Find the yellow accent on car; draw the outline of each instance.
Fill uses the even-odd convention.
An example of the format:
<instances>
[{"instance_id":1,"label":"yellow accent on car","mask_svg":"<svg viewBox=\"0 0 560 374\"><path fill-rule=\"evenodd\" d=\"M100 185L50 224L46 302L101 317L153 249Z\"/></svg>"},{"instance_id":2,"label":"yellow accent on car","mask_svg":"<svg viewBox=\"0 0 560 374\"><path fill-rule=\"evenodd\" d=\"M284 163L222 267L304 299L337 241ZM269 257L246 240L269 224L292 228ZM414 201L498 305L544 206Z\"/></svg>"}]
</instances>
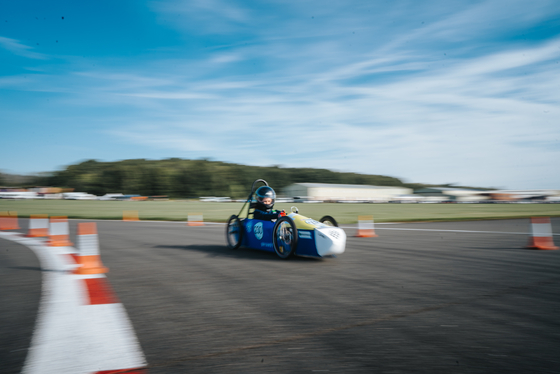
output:
<instances>
[{"instance_id":1,"label":"yellow accent on car","mask_svg":"<svg viewBox=\"0 0 560 374\"><path fill-rule=\"evenodd\" d=\"M298 214L293 213L288 215L293 220L295 224L297 229L309 230L313 230L318 227L324 226L325 225L321 223L312 219Z\"/></svg>"}]
</instances>

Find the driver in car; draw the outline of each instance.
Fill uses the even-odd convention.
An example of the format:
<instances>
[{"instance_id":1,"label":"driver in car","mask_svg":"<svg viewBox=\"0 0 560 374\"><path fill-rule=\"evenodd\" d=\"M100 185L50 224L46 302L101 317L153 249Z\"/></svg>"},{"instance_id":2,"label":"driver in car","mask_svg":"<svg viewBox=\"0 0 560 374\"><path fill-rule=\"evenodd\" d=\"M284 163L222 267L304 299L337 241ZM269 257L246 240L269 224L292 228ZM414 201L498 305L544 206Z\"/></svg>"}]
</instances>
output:
<instances>
[{"instance_id":1,"label":"driver in car","mask_svg":"<svg viewBox=\"0 0 560 374\"><path fill-rule=\"evenodd\" d=\"M266 186L262 186L256 190L256 202L255 209L253 213L254 219L265 220L271 221L279 218L284 215L285 215L285 211L279 211L271 209L273 208L276 196L275 191L270 187Z\"/></svg>"}]
</instances>

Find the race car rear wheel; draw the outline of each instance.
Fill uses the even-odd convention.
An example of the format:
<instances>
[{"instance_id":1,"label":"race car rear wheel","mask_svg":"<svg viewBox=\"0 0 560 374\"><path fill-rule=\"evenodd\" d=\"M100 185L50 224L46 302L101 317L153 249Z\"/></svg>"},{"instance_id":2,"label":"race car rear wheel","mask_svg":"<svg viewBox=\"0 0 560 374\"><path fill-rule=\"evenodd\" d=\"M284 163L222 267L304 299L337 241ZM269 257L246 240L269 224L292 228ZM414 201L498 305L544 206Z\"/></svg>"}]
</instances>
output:
<instances>
[{"instance_id":1,"label":"race car rear wheel","mask_svg":"<svg viewBox=\"0 0 560 374\"><path fill-rule=\"evenodd\" d=\"M323 217L318 221L325 224L326 225L331 226L338 227L338 224L336 220L332 217L327 215Z\"/></svg>"},{"instance_id":2,"label":"race car rear wheel","mask_svg":"<svg viewBox=\"0 0 560 374\"><path fill-rule=\"evenodd\" d=\"M226 238L229 249L238 249L241 244L243 236L243 228L242 224L240 220L237 215L232 215L229 219L226 228Z\"/></svg>"},{"instance_id":3,"label":"race car rear wheel","mask_svg":"<svg viewBox=\"0 0 560 374\"><path fill-rule=\"evenodd\" d=\"M275 251L280 258L287 259L295 253L298 242L298 233L294 222L289 216L284 216L278 219L273 229L273 243Z\"/></svg>"}]
</instances>

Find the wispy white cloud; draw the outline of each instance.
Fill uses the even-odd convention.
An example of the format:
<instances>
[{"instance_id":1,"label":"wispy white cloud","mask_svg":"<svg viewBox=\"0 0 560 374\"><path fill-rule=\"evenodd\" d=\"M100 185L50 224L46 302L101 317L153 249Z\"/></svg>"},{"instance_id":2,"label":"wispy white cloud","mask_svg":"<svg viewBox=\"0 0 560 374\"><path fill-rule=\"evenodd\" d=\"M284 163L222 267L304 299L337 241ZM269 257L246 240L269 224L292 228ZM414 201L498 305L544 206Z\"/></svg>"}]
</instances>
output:
<instances>
[{"instance_id":1,"label":"wispy white cloud","mask_svg":"<svg viewBox=\"0 0 560 374\"><path fill-rule=\"evenodd\" d=\"M121 132L120 136L154 146L168 147L183 151L201 149L199 145L190 147L195 136L202 142L212 139L214 157L248 163L264 145L269 153L277 154L270 163L312 166L387 174L399 170L401 175L410 179L428 181L422 174L431 169L428 175L435 174L437 169L447 169L437 182L462 182L466 174L472 183L483 185L495 180L500 171L512 169L511 164L524 165L537 162L535 155L537 151L549 160L560 155L554 148L542 149L542 138L560 137L560 129L546 119L558 114L559 93L551 92L560 82L560 77L549 75L550 67L560 55L556 40L536 47L499 52L470 59L449 61L444 69L429 69L427 65L408 66L409 56L368 60L328 70L301 74L297 85L293 87L291 77L273 79L274 84L269 86L262 76L248 82L221 80L218 86L204 80L190 83L194 91L207 93L208 97L182 113L184 121L168 126L163 121L157 130ZM371 72L398 71L395 66L403 66L404 76L387 81L359 84L359 78ZM154 142L161 130L170 132L173 142ZM529 68L529 74L521 76L511 70ZM229 97L230 88L246 88ZM216 135L233 128L238 134ZM196 135L187 132L197 128ZM514 176L507 183L514 183Z\"/></svg>"},{"instance_id":2,"label":"wispy white cloud","mask_svg":"<svg viewBox=\"0 0 560 374\"><path fill-rule=\"evenodd\" d=\"M252 13L250 8L242 6L238 3L221 0L174 0L170 1L156 1L152 2L151 6L162 18L165 22L173 24L180 29L197 29L201 32L208 32L223 33L232 31L251 21L250 13ZM184 22L186 17L189 22Z\"/></svg>"},{"instance_id":3,"label":"wispy white cloud","mask_svg":"<svg viewBox=\"0 0 560 374\"><path fill-rule=\"evenodd\" d=\"M28 58L34 59L38 59L43 60L48 58L47 56L41 53L34 52L32 47L26 45L22 43L18 40L0 36L0 47L11 52L16 55Z\"/></svg>"},{"instance_id":4,"label":"wispy white cloud","mask_svg":"<svg viewBox=\"0 0 560 374\"><path fill-rule=\"evenodd\" d=\"M244 58L239 54L235 54L230 53L226 54L221 54L211 59L211 62L219 64L224 64L241 61Z\"/></svg>"},{"instance_id":5,"label":"wispy white cloud","mask_svg":"<svg viewBox=\"0 0 560 374\"><path fill-rule=\"evenodd\" d=\"M495 37L501 33L505 33L511 30L517 30L532 26L536 24L558 12L558 4L554 1L547 0L536 2L530 5L522 0L489 0L471 4L461 3L461 11L452 13L447 17L430 24L420 31L420 37L424 34L442 40L446 39L455 42L460 42L482 37Z\"/></svg>"},{"instance_id":6,"label":"wispy white cloud","mask_svg":"<svg viewBox=\"0 0 560 374\"><path fill-rule=\"evenodd\" d=\"M133 128L127 128L113 129L106 131L108 135L122 137L133 143L152 147L176 150L195 153L202 152L212 152L215 146L211 139L205 140L203 137L191 136L183 131L182 136L178 136L177 132L164 131L160 128L151 124L146 125L136 122ZM168 123L168 128L175 125ZM150 137L145 135L150 133Z\"/></svg>"},{"instance_id":7,"label":"wispy white cloud","mask_svg":"<svg viewBox=\"0 0 560 374\"><path fill-rule=\"evenodd\" d=\"M218 97L212 95L206 94L200 94L189 92L145 92L141 93L132 93L120 94L126 96L143 98L162 99L182 100L205 99L214 99Z\"/></svg>"}]
</instances>

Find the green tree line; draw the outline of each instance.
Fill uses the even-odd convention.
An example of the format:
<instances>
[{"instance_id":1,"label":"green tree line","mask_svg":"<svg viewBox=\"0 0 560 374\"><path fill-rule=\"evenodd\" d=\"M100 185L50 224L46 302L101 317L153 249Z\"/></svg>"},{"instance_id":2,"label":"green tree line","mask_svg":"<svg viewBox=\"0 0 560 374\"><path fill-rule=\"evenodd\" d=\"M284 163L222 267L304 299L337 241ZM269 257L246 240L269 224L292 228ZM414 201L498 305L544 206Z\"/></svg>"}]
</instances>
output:
<instances>
[{"instance_id":1,"label":"green tree line","mask_svg":"<svg viewBox=\"0 0 560 374\"><path fill-rule=\"evenodd\" d=\"M428 185L403 183L400 179L388 176L338 172L324 169L302 168L288 168L276 166L266 167L251 166L207 160L192 160L172 158L161 160L132 159L114 162L102 162L91 160L68 166L63 170L39 175L25 181L27 186L48 186L68 188L97 195L109 193L138 194L144 196L165 195L174 198L193 198L203 196L229 196L233 198L242 198L248 195L252 182L257 179L264 179L279 193L285 187L294 183L327 183L390 186L403 186L415 189Z\"/></svg>"},{"instance_id":2,"label":"green tree line","mask_svg":"<svg viewBox=\"0 0 560 374\"><path fill-rule=\"evenodd\" d=\"M137 159L112 162L102 162L91 160L68 166L63 170L54 172L49 175L37 177L33 182L37 185L62 187L99 195L110 193L139 194L145 196L165 195L178 198L189 198L203 196L229 196L233 198L246 197L253 181L257 179L265 179L278 193L285 187L294 183L329 183L394 186L403 186L402 180L386 176L336 172L324 169L300 168L286 168L277 166L265 167L250 166L207 160L189 160L173 158L162 160L153 160Z\"/></svg>"}]
</instances>

